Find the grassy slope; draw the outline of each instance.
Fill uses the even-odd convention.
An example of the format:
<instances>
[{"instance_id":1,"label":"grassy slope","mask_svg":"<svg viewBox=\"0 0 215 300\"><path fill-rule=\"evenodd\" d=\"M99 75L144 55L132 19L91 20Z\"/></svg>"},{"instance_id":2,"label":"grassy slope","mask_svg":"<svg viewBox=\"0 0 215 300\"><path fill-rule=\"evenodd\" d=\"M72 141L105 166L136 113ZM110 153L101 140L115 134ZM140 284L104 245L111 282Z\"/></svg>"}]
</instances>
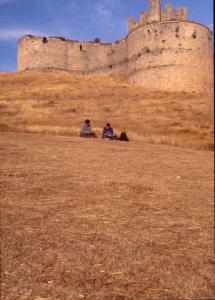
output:
<instances>
[{"instance_id":1,"label":"grassy slope","mask_svg":"<svg viewBox=\"0 0 215 300\"><path fill-rule=\"evenodd\" d=\"M111 142L73 137L34 134L0 133L0 193L2 212L1 220L2 238L2 299L7 300L139 300L214 299L214 238L213 221L214 217L213 202L213 153L206 151L198 151L168 146L136 143Z\"/></svg>"},{"instance_id":2,"label":"grassy slope","mask_svg":"<svg viewBox=\"0 0 215 300\"><path fill-rule=\"evenodd\" d=\"M85 118L91 118L94 129L99 133L106 122L110 121L116 132L126 130L131 140L159 144L167 144L196 149L213 150L213 134L212 121L213 115L212 100L210 95L191 95L183 93L171 93L151 92L139 86L130 85L120 77L94 76L81 77L65 72L33 72L21 73L0 73L0 131L16 131L78 135L80 125Z\"/></svg>"}]
</instances>

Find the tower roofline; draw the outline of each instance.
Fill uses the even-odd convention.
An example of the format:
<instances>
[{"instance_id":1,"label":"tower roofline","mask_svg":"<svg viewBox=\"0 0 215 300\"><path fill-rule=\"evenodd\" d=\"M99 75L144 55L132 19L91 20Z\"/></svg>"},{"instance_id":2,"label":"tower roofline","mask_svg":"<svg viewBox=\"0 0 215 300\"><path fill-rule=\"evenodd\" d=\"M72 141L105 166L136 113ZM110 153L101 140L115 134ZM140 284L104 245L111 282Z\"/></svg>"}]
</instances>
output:
<instances>
[{"instance_id":1,"label":"tower roofline","mask_svg":"<svg viewBox=\"0 0 215 300\"><path fill-rule=\"evenodd\" d=\"M129 35L129 34L138 29L142 27L150 26L154 24L158 24L171 23L189 23L189 24L191 23L199 25L208 29L209 32L211 32L210 28L207 26L201 23L195 21L183 20L184 21L180 20L170 20L168 21L163 21L148 23L143 25L141 24L138 26L132 29L127 35L128 37Z\"/></svg>"}]
</instances>

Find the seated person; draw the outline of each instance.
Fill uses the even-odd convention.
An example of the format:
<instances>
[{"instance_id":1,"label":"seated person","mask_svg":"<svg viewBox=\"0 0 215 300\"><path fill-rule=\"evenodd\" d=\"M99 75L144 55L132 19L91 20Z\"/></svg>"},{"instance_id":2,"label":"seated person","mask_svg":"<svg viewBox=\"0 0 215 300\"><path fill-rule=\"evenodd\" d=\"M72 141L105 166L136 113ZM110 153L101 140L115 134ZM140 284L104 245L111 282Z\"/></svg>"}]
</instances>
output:
<instances>
[{"instance_id":1,"label":"seated person","mask_svg":"<svg viewBox=\"0 0 215 300\"><path fill-rule=\"evenodd\" d=\"M91 127L90 120L87 119L81 127L80 134L81 137L85 137L89 138L93 137L91 138L96 138L96 134L93 132Z\"/></svg>"},{"instance_id":2,"label":"seated person","mask_svg":"<svg viewBox=\"0 0 215 300\"><path fill-rule=\"evenodd\" d=\"M107 123L105 127L103 128L102 137L103 138L111 139L112 140L117 139L117 136L115 135L111 126L110 123Z\"/></svg>"}]
</instances>

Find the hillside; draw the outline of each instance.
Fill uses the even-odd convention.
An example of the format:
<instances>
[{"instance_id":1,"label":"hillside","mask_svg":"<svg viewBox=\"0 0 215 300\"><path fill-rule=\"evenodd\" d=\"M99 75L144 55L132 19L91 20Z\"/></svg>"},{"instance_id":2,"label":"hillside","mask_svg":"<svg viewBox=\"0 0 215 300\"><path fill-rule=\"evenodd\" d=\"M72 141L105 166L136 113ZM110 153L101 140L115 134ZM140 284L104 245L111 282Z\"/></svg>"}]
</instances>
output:
<instances>
[{"instance_id":1,"label":"hillside","mask_svg":"<svg viewBox=\"0 0 215 300\"><path fill-rule=\"evenodd\" d=\"M94 76L76 76L66 72L33 72L0 74L0 183L2 241L1 246L2 270L1 293L4 300L76 300L80 299L93 300L212 299L214 295L213 282L214 249L213 234L214 207L213 202L213 153L205 150L212 150L213 120L212 99L210 95L191 95L183 93L162 93L149 91L137 86L129 85L122 77ZM85 118L91 119L93 127L100 136L103 125L109 120L117 133L126 130L132 142L107 141L100 139L84 139L79 137L79 127Z\"/></svg>"},{"instance_id":2,"label":"hillside","mask_svg":"<svg viewBox=\"0 0 215 300\"><path fill-rule=\"evenodd\" d=\"M3 300L98 300L207 299L214 299L214 228L213 177L213 153L208 151L199 151L164 145L151 145L143 143L95 140L77 137L55 136L42 134L10 133L0 133L0 149L1 247L2 264L1 269L1 295ZM26 108L28 89L27 87L25 100L15 100ZM55 104L54 112L64 109L62 104ZM29 101L29 112L33 113L33 100ZM102 105L97 108L97 118L102 110ZM51 109L45 107L46 117ZM64 99L65 111L69 107ZM77 103L84 101L79 99Z\"/></svg>"},{"instance_id":3,"label":"hillside","mask_svg":"<svg viewBox=\"0 0 215 300\"><path fill-rule=\"evenodd\" d=\"M0 131L14 131L38 133L47 133L74 136L79 134L80 124L87 118L91 119L94 129L100 134L102 128L107 121L111 122L116 132L126 131L132 141L136 141L155 144L166 144L188 148L207 150L213 150L213 116L212 97L208 95L200 95L181 93L171 93L151 92L141 87L128 84L122 77L94 76L78 76L65 72L44 72L30 71L32 72L8 73L0 73Z\"/></svg>"}]
</instances>

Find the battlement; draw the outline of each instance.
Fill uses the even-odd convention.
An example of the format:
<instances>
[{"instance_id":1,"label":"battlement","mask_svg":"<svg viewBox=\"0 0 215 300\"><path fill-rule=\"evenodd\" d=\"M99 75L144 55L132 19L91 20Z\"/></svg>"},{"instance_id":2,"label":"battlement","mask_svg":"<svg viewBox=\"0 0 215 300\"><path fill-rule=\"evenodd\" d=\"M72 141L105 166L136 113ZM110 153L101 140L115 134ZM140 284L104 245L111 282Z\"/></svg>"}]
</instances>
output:
<instances>
[{"instance_id":1,"label":"battlement","mask_svg":"<svg viewBox=\"0 0 215 300\"><path fill-rule=\"evenodd\" d=\"M172 5L170 4L166 4L165 7L164 12L161 11L161 7L160 0L149 0L149 9L150 10L141 12L139 20L135 20L130 17L128 19L128 33L129 33L139 26L162 21L187 21L188 19L188 9L185 7L177 7L174 12L172 9Z\"/></svg>"}]
</instances>

